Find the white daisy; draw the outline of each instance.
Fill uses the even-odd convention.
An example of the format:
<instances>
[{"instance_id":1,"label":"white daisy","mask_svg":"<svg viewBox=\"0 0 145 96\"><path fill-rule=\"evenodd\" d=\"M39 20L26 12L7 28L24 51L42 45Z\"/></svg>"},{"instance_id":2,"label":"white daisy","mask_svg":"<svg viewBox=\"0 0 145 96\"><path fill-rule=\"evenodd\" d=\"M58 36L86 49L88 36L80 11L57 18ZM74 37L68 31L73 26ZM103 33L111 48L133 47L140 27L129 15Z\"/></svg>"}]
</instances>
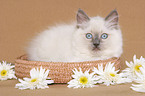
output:
<instances>
[{"instance_id":1,"label":"white daisy","mask_svg":"<svg viewBox=\"0 0 145 96\"><path fill-rule=\"evenodd\" d=\"M10 64L12 63L7 63L6 61L2 61L1 63L0 61L0 80L5 80L15 78L16 80L16 76L14 75L15 73L13 68L16 66L12 65Z\"/></svg>"},{"instance_id":2,"label":"white daisy","mask_svg":"<svg viewBox=\"0 0 145 96\"><path fill-rule=\"evenodd\" d=\"M103 65L101 64L102 65L98 65L98 69L96 68L95 67L93 71L99 76L97 76L98 80L98 83L102 83L108 86L111 85L124 83L129 82L131 82L130 79L126 78L124 78L124 74L122 73L118 74L119 70L115 71L114 63L108 63L108 65L107 63L105 67L103 70Z\"/></svg>"},{"instance_id":3,"label":"white daisy","mask_svg":"<svg viewBox=\"0 0 145 96\"><path fill-rule=\"evenodd\" d=\"M137 78L134 79L134 82L138 83L136 84L132 84L132 86L130 88L135 91L141 92L145 92L145 65L143 65L143 66L139 68L141 72L136 72Z\"/></svg>"},{"instance_id":4,"label":"white daisy","mask_svg":"<svg viewBox=\"0 0 145 96\"><path fill-rule=\"evenodd\" d=\"M94 76L95 73L94 72L90 74L89 75L89 70L88 70L83 73L81 68L79 68L79 72L76 68L73 70L74 75L71 76L75 79L73 79L67 83L70 84L66 87L72 88L70 87L75 88L85 88L86 86L86 88L90 87L94 87L95 85L94 84L98 83L96 82L97 80L96 76Z\"/></svg>"},{"instance_id":5,"label":"white daisy","mask_svg":"<svg viewBox=\"0 0 145 96\"><path fill-rule=\"evenodd\" d=\"M49 73L49 70L44 71L46 70L42 68L42 65L40 68L40 72L38 68L36 69L34 68L30 70L30 77L32 78L22 78L25 80L19 79L19 82L21 83L16 84L16 86L14 87L21 89L21 90L26 89L32 89L32 90L37 88L38 89L42 89L49 88L47 84L50 84L55 82L52 80L46 80Z\"/></svg>"},{"instance_id":6,"label":"white daisy","mask_svg":"<svg viewBox=\"0 0 145 96\"><path fill-rule=\"evenodd\" d=\"M135 54L133 57L133 62L131 61L130 63L126 61L126 65L129 67L125 69L124 68L123 72L126 76L127 77L131 79L132 79L132 81L137 78L136 72L140 73L141 71L140 70L140 66L141 68L144 64L145 66L145 60L141 55L140 59L137 59Z\"/></svg>"}]
</instances>

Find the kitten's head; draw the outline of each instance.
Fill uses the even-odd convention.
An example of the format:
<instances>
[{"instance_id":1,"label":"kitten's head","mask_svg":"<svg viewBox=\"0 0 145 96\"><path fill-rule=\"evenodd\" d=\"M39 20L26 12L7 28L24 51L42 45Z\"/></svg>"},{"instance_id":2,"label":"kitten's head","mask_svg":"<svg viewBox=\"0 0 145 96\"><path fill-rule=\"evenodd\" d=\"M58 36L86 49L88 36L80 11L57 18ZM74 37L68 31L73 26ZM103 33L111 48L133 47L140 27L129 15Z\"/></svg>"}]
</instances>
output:
<instances>
[{"instance_id":1,"label":"kitten's head","mask_svg":"<svg viewBox=\"0 0 145 96\"><path fill-rule=\"evenodd\" d=\"M77 48L76 49L80 51L83 55L83 53L86 54L91 55L94 57L114 57L118 57L121 55L122 51L122 36L121 31L119 27L118 20L118 14L116 10L111 11L108 16L105 17L107 18L98 17L100 16L89 18L83 10L79 9L77 15L77 31L76 31L74 36Z\"/></svg>"}]
</instances>

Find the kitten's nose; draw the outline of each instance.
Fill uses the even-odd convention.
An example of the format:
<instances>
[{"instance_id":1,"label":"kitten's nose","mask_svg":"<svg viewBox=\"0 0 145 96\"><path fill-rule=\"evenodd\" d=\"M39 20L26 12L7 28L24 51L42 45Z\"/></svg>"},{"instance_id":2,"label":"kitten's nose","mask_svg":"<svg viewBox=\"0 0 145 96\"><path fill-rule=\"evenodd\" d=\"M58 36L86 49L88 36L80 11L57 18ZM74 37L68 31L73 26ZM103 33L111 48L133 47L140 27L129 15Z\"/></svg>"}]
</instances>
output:
<instances>
[{"instance_id":1,"label":"kitten's nose","mask_svg":"<svg viewBox=\"0 0 145 96\"><path fill-rule=\"evenodd\" d=\"M99 45L99 43L94 43L93 45L96 47L100 46Z\"/></svg>"},{"instance_id":2,"label":"kitten's nose","mask_svg":"<svg viewBox=\"0 0 145 96\"><path fill-rule=\"evenodd\" d=\"M100 40L97 39L93 41L93 45L97 48L100 44Z\"/></svg>"}]
</instances>

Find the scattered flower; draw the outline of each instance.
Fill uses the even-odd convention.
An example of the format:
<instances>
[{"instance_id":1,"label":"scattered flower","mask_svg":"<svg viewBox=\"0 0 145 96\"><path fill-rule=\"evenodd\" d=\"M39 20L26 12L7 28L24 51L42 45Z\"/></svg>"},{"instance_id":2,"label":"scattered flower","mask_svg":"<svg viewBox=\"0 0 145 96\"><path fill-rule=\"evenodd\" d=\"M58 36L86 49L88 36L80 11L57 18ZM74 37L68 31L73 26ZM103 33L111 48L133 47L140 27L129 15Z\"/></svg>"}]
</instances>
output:
<instances>
[{"instance_id":1,"label":"scattered flower","mask_svg":"<svg viewBox=\"0 0 145 96\"><path fill-rule=\"evenodd\" d=\"M89 70L88 70L83 73L81 68L79 68L79 72L76 68L73 70L74 75L71 76L75 79L73 79L67 83L70 84L66 87L72 88L70 87L75 88L85 88L86 86L86 88L90 87L94 87L96 85L93 85L97 83L97 79L95 75L94 76L95 73L94 72L90 74L89 75Z\"/></svg>"},{"instance_id":2,"label":"scattered flower","mask_svg":"<svg viewBox=\"0 0 145 96\"><path fill-rule=\"evenodd\" d=\"M15 73L13 68L16 66L12 65L10 64L12 63L7 63L6 61L2 61L1 63L0 61L0 80L5 80L15 78L16 80L16 76L14 75Z\"/></svg>"},{"instance_id":3,"label":"scattered flower","mask_svg":"<svg viewBox=\"0 0 145 96\"><path fill-rule=\"evenodd\" d=\"M127 77L131 79L132 79L132 81L137 78L136 72L141 73L140 66L141 68L144 64L145 66L145 60L141 55L140 59L137 59L135 54L133 57L133 62L131 61L130 63L126 61L126 66L127 64L128 68L124 69L123 72L126 76Z\"/></svg>"},{"instance_id":4,"label":"scattered flower","mask_svg":"<svg viewBox=\"0 0 145 96\"><path fill-rule=\"evenodd\" d=\"M30 70L30 77L32 78L22 78L25 80L19 79L18 79L20 83L16 84L16 86L14 87L21 89L21 90L26 89L32 89L32 90L37 88L38 89L42 89L49 88L47 84L50 84L55 82L52 80L46 80L49 73L49 70L44 71L46 70L42 68L42 65L40 68L40 72L38 67L37 69L34 68Z\"/></svg>"},{"instance_id":5,"label":"scattered flower","mask_svg":"<svg viewBox=\"0 0 145 96\"><path fill-rule=\"evenodd\" d=\"M145 92L145 65L144 65L138 69L140 69L140 72L136 71L137 78L134 79L134 82L138 84L132 84L132 86L130 88L135 91L141 92Z\"/></svg>"},{"instance_id":6,"label":"scattered flower","mask_svg":"<svg viewBox=\"0 0 145 96\"><path fill-rule=\"evenodd\" d=\"M107 63L105 67L103 70L103 65L98 65L98 69L96 68L95 67L93 71L99 76L97 76L98 80L98 83L102 83L108 86L111 85L124 83L131 82L131 80L127 78L124 78L124 74L122 73L118 74L119 70L117 70L115 71L114 63L108 63L108 65Z\"/></svg>"}]
</instances>

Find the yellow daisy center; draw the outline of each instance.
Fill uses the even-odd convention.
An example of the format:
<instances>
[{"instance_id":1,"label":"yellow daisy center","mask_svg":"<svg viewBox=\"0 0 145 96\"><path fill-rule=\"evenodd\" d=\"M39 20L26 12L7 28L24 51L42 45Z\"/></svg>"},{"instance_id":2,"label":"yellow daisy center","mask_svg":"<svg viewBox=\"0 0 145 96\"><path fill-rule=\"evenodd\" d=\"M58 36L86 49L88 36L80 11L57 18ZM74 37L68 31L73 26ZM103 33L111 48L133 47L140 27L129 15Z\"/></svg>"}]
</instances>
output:
<instances>
[{"instance_id":1,"label":"yellow daisy center","mask_svg":"<svg viewBox=\"0 0 145 96\"><path fill-rule=\"evenodd\" d=\"M134 68L136 70L134 71L140 72L140 67L142 67L142 65L140 64L136 64Z\"/></svg>"},{"instance_id":2,"label":"yellow daisy center","mask_svg":"<svg viewBox=\"0 0 145 96\"><path fill-rule=\"evenodd\" d=\"M37 78L33 79L32 78L30 82L34 83L35 82L37 81Z\"/></svg>"},{"instance_id":3,"label":"yellow daisy center","mask_svg":"<svg viewBox=\"0 0 145 96\"><path fill-rule=\"evenodd\" d=\"M1 76L6 76L7 74L7 70L2 70L1 72Z\"/></svg>"},{"instance_id":4,"label":"yellow daisy center","mask_svg":"<svg viewBox=\"0 0 145 96\"><path fill-rule=\"evenodd\" d=\"M115 74L114 73L110 73L110 76L115 77Z\"/></svg>"},{"instance_id":5,"label":"yellow daisy center","mask_svg":"<svg viewBox=\"0 0 145 96\"><path fill-rule=\"evenodd\" d=\"M80 82L80 83L84 85L85 84L87 84L88 80L88 78L84 76L82 78L81 76L79 80Z\"/></svg>"}]
</instances>

